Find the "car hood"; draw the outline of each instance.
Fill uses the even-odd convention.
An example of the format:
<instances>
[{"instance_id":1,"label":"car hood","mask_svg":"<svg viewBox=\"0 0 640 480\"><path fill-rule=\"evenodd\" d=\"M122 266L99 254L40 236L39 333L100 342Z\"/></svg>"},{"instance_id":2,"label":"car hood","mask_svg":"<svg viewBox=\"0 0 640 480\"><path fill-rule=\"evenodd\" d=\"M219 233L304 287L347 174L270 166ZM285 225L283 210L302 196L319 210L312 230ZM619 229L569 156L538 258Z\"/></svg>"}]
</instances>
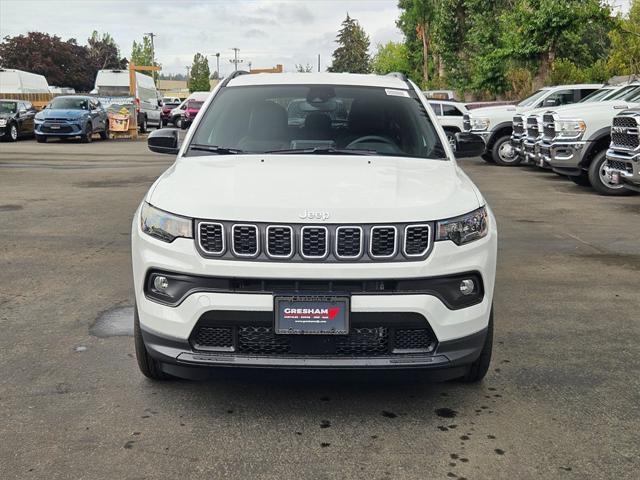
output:
<instances>
[{"instance_id":1,"label":"car hood","mask_svg":"<svg viewBox=\"0 0 640 480\"><path fill-rule=\"evenodd\" d=\"M85 110L61 109L45 109L38 113L38 118L40 119L55 118L74 119L82 117L85 114L89 113Z\"/></svg>"},{"instance_id":2,"label":"car hood","mask_svg":"<svg viewBox=\"0 0 640 480\"><path fill-rule=\"evenodd\" d=\"M593 103L577 104L569 105L559 108L551 109L561 117L566 118L578 118L583 119L596 117L605 115L609 112L618 112L639 104L616 100L608 101Z\"/></svg>"},{"instance_id":3,"label":"car hood","mask_svg":"<svg viewBox=\"0 0 640 480\"><path fill-rule=\"evenodd\" d=\"M457 216L478 208L483 201L475 186L455 163L450 161L407 158L366 156L280 155L235 155L228 156L182 157L158 179L147 196L147 201L160 209L189 217L224 220L295 223L299 222L320 223L324 220L305 218L304 212L321 212L327 223L352 223L409 222L442 219Z\"/></svg>"},{"instance_id":4,"label":"car hood","mask_svg":"<svg viewBox=\"0 0 640 480\"><path fill-rule=\"evenodd\" d=\"M2 112L4 113L0 113L0 119L9 119L14 117L16 115L11 113L6 113Z\"/></svg>"}]
</instances>

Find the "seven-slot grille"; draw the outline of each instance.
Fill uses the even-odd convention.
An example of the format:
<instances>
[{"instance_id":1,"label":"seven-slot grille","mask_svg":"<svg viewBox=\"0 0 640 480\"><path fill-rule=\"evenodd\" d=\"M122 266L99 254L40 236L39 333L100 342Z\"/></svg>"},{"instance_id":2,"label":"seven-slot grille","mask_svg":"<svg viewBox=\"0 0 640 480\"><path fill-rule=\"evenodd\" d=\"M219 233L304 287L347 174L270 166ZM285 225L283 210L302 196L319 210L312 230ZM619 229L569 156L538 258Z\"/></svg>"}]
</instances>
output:
<instances>
[{"instance_id":1,"label":"seven-slot grille","mask_svg":"<svg viewBox=\"0 0 640 480\"><path fill-rule=\"evenodd\" d=\"M233 226L232 231L233 240L232 244L235 255L240 256L252 257L257 255L259 252L258 246L259 242L258 226L252 225L238 224Z\"/></svg>"},{"instance_id":2,"label":"seven-slot grille","mask_svg":"<svg viewBox=\"0 0 640 480\"><path fill-rule=\"evenodd\" d=\"M382 261L410 261L426 257L432 246L433 224L428 222L411 224L383 225L306 225L294 224L288 225L250 224L230 222L196 221L196 237L198 249L203 256L219 257L227 259L248 259L260 261L269 261L288 260L296 262L307 261L357 261L361 262Z\"/></svg>"},{"instance_id":3,"label":"seven-slot grille","mask_svg":"<svg viewBox=\"0 0 640 480\"><path fill-rule=\"evenodd\" d=\"M537 139L539 135L539 131L538 118L535 116L531 116L527 118L527 137L531 138L532 139Z\"/></svg>"},{"instance_id":4,"label":"seven-slot grille","mask_svg":"<svg viewBox=\"0 0 640 480\"><path fill-rule=\"evenodd\" d=\"M635 117L618 116L614 118L613 122L611 138L612 138L611 145L612 148L618 148L630 150L634 150L640 146L640 132L638 124Z\"/></svg>"},{"instance_id":5,"label":"seven-slot grille","mask_svg":"<svg viewBox=\"0 0 640 480\"><path fill-rule=\"evenodd\" d=\"M544 114L543 117L543 137L550 140L555 138L556 134L555 129L555 117L551 114Z\"/></svg>"},{"instance_id":6,"label":"seven-slot grille","mask_svg":"<svg viewBox=\"0 0 640 480\"><path fill-rule=\"evenodd\" d=\"M327 256L328 252L328 231L326 227L320 227L306 226L301 228L301 253L306 258L323 258Z\"/></svg>"},{"instance_id":7,"label":"seven-slot grille","mask_svg":"<svg viewBox=\"0 0 640 480\"><path fill-rule=\"evenodd\" d=\"M513 117L512 127L513 129L513 133L517 136L521 136L525 134L525 131L523 117L519 115Z\"/></svg>"}]
</instances>

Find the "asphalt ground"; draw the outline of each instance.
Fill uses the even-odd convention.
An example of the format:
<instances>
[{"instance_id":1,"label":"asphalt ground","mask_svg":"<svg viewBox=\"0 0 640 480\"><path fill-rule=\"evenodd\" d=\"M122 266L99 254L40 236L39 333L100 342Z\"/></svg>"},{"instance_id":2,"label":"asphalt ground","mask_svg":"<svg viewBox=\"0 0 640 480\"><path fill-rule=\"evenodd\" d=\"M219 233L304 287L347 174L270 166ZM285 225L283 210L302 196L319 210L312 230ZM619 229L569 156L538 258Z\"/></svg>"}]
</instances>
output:
<instances>
[{"instance_id":1,"label":"asphalt ground","mask_svg":"<svg viewBox=\"0 0 640 480\"><path fill-rule=\"evenodd\" d=\"M132 289L129 236L132 213L155 178L171 164L172 157L149 153L144 142L99 141L86 145L73 142L40 144L29 140L0 146L0 479L154 479L159 478L294 479L637 479L640 464L640 196L609 199L548 172L530 168L499 168L478 159L460 162L491 203L499 222L500 244L495 309L495 346L491 370L482 384L430 383L417 374L340 374L225 371L212 381L152 383L138 372L131 335Z\"/></svg>"}]
</instances>

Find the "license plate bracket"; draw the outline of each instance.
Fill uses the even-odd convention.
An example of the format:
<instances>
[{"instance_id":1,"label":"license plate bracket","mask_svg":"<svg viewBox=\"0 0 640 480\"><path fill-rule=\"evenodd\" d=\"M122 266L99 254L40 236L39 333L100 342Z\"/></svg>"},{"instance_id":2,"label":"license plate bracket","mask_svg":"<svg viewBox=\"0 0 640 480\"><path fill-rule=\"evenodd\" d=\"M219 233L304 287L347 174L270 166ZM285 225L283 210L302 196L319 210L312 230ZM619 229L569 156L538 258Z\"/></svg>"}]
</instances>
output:
<instances>
[{"instance_id":1,"label":"license plate bracket","mask_svg":"<svg viewBox=\"0 0 640 480\"><path fill-rule=\"evenodd\" d=\"M347 335L349 332L350 296L322 295L276 295L274 299L274 330L276 334L283 335Z\"/></svg>"}]
</instances>

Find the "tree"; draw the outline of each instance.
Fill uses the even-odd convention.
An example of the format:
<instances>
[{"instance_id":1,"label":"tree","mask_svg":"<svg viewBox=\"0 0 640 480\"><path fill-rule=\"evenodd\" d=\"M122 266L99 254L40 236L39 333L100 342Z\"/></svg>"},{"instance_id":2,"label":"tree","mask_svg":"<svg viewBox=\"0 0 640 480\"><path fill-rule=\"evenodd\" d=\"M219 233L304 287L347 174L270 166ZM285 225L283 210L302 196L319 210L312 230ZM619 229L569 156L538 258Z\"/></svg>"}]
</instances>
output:
<instances>
[{"instance_id":1,"label":"tree","mask_svg":"<svg viewBox=\"0 0 640 480\"><path fill-rule=\"evenodd\" d=\"M125 58L121 58L119 48L112 36L108 33L103 33L101 37L95 29L88 39L88 51L89 57L96 70L109 68L118 69L122 69L126 68L128 62Z\"/></svg>"},{"instance_id":2,"label":"tree","mask_svg":"<svg viewBox=\"0 0 640 480\"><path fill-rule=\"evenodd\" d=\"M313 72L313 66L308 63L305 65L299 64L295 64L296 72L301 73L309 73Z\"/></svg>"},{"instance_id":3,"label":"tree","mask_svg":"<svg viewBox=\"0 0 640 480\"><path fill-rule=\"evenodd\" d=\"M353 19L347 14L346 18L342 23L342 27L337 36L336 42L339 46L334 50L332 64L327 70L333 72L370 73L370 59L368 51L370 44L369 39L365 32L359 24L357 20Z\"/></svg>"},{"instance_id":4,"label":"tree","mask_svg":"<svg viewBox=\"0 0 640 480\"><path fill-rule=\"evenodd\" d=\"M93 88L95 81L96 69L89 57L89 51L87 47L78 45L75 39L64 41L59 37L39 32L29 32L28 34L11 37L6 36L0 44L0 65L6 68L13 68L44 75L50 85L70 87L79 92L88 92Z\"/></svg>"},{"instance_id":5,"label":"tree","mask_svg":"<svg viewBox=\"0 0 640 480\"><path fill-rule=\"evenodd\" d=\"M432 26L437 14L442 0L400 0L398 5L402 12L397 23L398 26L403 32L414 53L413 59L415 64L419 59L422 67L422 76L425 82L429 82L430 76L429 67L430 51L433 35ZM415 48L418 43L422 49Z\"/></svg>"},{"instance_id":6,"label":"tree","mask_svg":"<svg viewBox=\"0 0 640 480\"><path fill-rule=\"evenodd\" d=\"M372 59L371 64L373 72L380 74L385 74L391 72L401 72L408 76L411 72L407 49L405 43L396 43L391 41L386 44L378 44L376 52Z\"/></svg>"},{"instance_id":7,"label":"tree","mask_svg":"<svg viewBox=\"0 0 640 480\"><path fill-rule=\"evenodd\" d=\"M190 73L188 81L188 87L190 92L199 91L207 91L211 90L209 76L210 78L210 72L207 57L197 52L194 57L193 62L190 69Z\"/></svg>"},{"instance_id":8,"label":"tree","mask_svg":"<svg viewBox=\"0 0 640 480\"><path fill-rule=\"evenodd\" d=\"M154 66L153 55L153 49L151 40L148 36L144 36L142 42L139 43L134 40L132 47L131 60L135 65L144 66ZM144 74L155 78L152 71L140 71Z\"/></svg>"},{"instance_id":9,"label":"tree","mask_svg":"<svg viewBox=\"0 0 640 480\"><path fill-rule=\"evenodd\" d=\"M614 29L608 34L611 41L611 49L607 63L608 70L617 75L635 75L640 73L640 0L633 0L628 17L619 19Z\"/></svg>"}]
</instances>

